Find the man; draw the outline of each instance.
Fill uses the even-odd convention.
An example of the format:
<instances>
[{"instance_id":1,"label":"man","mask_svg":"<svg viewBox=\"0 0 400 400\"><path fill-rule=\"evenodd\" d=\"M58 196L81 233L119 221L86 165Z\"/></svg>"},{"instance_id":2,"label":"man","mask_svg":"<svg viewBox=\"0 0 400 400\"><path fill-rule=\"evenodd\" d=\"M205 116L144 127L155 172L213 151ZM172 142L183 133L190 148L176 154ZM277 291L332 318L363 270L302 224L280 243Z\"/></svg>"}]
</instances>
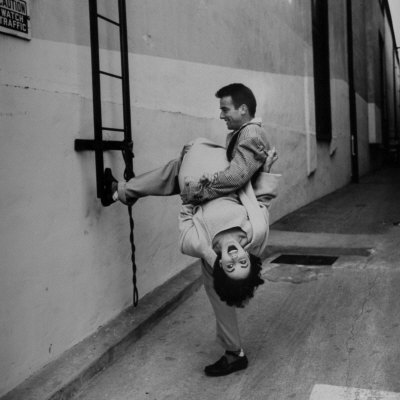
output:
<instances>
[{"instance_id":1,"label":"man","mask_svg":"<svg viewBox=\"0 0 400 400\"><path fill-rule=\"evenodd\" d=\"M230 163L228 168L211 176L204 176L199 182L193 181L188 181L181 194L183 204L189 203L196 204L236 191L249 182L263 165L267 156L267 152L270 148L265 130L261 127L261 120L255 118L257 104L253 92L247 87L240 83L234 83L217 90L216 97L220 99L220 119L225 120L228 129L232 131L226 137L227 158Z\"/></svg>"},{"instance_id":2,"label":"man","mask_svg":"<svg viewBox=\"0 0 400 400\"><path fill-rule=\"evenodd\" d=\"M220 99L221 119L225 120L229 129L235 129L227 137L227 159L231 162L219 166L220 172L215 166L198 179L194 180L186 179L194 173L182 173L181 169L188 147L184 149L180 158L172 161L162 168L143 174L127 182L116 182L108 170L106 174L106 200L103 204L107 206L118 199L126 204L134 204L138 198L150 195L171 195L180 193L185 205L192 204L183 208L180 219L181 243L181 250L186 254L201 258L205 287L217 318L217 337L226 351L219 361L204 368L208 376L222 376L246 368L248 361L242 350L235 309L226 304L227 298L221 300L221 293L216 294L213 279L213 253L217 259L215 251L223 242L216 240L214 249L212 246L214 237L203 238L198 227L204 225L204 221L199 220L199 212L193 212L193 205L207 202L207 210L212 210L209 200L225 197L233 203L238 204L236 192L250 182L251 178L255 178L256 172L260 172L268 156L269 144L259 121L254 120L256 101L251 91L242 84L233 84L220 89L216 95ZM235 249L230 251L226 245L226 256L232 259L230 265L228 260L225 274L231 274L229 270L240 253L240 238L246 237L246 245L253 246L257 221L252 224L247 223L248 232L243 226L237 226L235 234L239 234ZM259 275L261 262L255 261L255 266L259 269L251 277L255 283L245 297L233 300L233 304L241 306L243 300L251 297L255 287L260 284ZM260 229L264 247L268 233L268 214L266 219L262 216L258 220L263 220L265 228ZM198 162L205 158L191 156L192 172L198 170ZM214 233L216 238L222 231L222 240L226 235L223 229ZM246 272L240 279L246 279L250 272ZM229 230L236 227L231 220ZM197 217L198 225L192 226ZM209 158L217 161L218 156ZM244 261L250 266L250 260ZM272 152L273 162L276 158ZM181 179L180 186L178 180L179 175ZM201 208L202 217L205 211ZM189 230L192 236L188 235Z\"/></svg>"}]
</instances>

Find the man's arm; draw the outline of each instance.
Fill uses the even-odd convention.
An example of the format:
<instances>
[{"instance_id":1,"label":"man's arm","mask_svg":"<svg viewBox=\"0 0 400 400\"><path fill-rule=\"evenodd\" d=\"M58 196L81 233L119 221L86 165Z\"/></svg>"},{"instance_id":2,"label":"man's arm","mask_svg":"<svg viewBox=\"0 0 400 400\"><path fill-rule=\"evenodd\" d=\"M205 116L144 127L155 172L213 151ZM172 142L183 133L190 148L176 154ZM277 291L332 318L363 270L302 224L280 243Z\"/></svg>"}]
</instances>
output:
<instances>
[{"instance_id":1,"label":"man's arm","mask_svg":"<svg viewBox=\"0 0 400 400\"><path fill-rule=\"evenodd\" d=\"M244 128L239 139L234 156L230 164L226 169L215 174L209 182L187 182L182 190L181 197L184 204L190 203L197 204L219 197L223 196L236 191L245 185L263 165L267 157L267 152L269 149L269 144L259 133L261 128L250 125Z\"/></svg>"}]
</instances>

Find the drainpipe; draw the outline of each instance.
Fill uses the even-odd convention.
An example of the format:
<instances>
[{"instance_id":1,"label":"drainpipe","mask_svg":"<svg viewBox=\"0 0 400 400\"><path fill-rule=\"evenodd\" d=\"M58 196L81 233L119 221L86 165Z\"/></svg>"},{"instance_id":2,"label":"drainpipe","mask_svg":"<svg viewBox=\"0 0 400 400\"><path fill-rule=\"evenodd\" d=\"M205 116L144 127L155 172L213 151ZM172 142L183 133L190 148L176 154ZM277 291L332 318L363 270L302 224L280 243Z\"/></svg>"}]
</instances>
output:
<instances>
[{"instance_id":1,"label":"drainpipe","mask_svg":"<svg viewBox=\"0 0 400 400\"><path fill-rule=\"evenodd\" d=\"M347 16L347 37L348 59L348 73L349 95L350 119L350 135L351 157L352 175L351 179L354 184L359 182L358 156L357 133L357 117L356 98L354 82L353 46L352 14L352 0L347 0L346 6Z\"/></svg>"}]
</instances>

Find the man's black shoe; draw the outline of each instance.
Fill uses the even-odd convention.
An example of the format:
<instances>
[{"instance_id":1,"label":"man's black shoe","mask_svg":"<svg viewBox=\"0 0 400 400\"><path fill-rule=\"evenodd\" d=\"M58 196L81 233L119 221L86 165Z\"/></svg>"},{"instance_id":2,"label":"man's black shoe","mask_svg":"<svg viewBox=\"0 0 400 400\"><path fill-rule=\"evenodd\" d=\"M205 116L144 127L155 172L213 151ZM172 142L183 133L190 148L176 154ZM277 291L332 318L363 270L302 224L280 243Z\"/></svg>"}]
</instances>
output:
<instances>
[{"instance_id":1,"label":"man's black shoe","mask_svg":"<svg viewBox=\"0 0 400 400\"><path fill-rule=\"evenodd\" d=\"M115 183L114 187L118 182L113 176L110 168L106 168L104 171L103 180L103 194L101 200L102 205L105 207L110 205L116 201L113 198L113 183Z\"/></svg>"},{"instance_id":2,"label":"man's black shoe","mask_svg":"<svg viewBox=\"0 0 400 400\"><path fill-rule=\"evenodd\" d=\"M228 358L225 354L215 363L205 367L204 371L207 376L216 377L220 376L224 376L243 369L247 368L248 364L248 360L246 356L238 356L231 352L227 351L226 353L235 356L235 360L230 362L229 363Z\"/></svg>"}]
</instances>

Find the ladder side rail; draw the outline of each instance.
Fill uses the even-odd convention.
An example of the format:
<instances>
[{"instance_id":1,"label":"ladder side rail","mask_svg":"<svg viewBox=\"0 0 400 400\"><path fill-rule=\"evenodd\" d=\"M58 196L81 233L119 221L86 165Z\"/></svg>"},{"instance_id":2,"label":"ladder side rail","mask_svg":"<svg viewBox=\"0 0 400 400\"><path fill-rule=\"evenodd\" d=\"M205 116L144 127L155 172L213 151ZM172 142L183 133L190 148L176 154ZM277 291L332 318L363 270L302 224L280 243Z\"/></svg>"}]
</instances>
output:
<instances>
[{"instance_id":1,"label":"ladder side rail","mask_svg":"<svg viewBox=\"0 0 400 400\"><path fill-rule=\"evenodd\" d=\"M95 153L96 175L97 197L100 198L103 196L103 176L104 164L102 142L103 135L102 134L101 86L100 75L99 71L100 71L99 41L97 11L97 0L89 0L90 35L91 51L92 79L93 107L94 131L94 147Z\"/></svg>"},{"instance_id":2,"label":"ladder side rail","mask_svg":"<svg viewBox=\"0 0 400 400\"><path fill-rule=\"evenodd\" d=\"M121 66L123 105L124 135L124 139L129 150L125 157L126 169L126 179L128 180L133 177L133 157L132 148L131 117L130 97L129 78L129 61L128 44L127 40L128 36L127 30L126 7L125 0L118 0L119 21L120 27L120 42L121 62Z\"/></svg>"}]
</instances>

